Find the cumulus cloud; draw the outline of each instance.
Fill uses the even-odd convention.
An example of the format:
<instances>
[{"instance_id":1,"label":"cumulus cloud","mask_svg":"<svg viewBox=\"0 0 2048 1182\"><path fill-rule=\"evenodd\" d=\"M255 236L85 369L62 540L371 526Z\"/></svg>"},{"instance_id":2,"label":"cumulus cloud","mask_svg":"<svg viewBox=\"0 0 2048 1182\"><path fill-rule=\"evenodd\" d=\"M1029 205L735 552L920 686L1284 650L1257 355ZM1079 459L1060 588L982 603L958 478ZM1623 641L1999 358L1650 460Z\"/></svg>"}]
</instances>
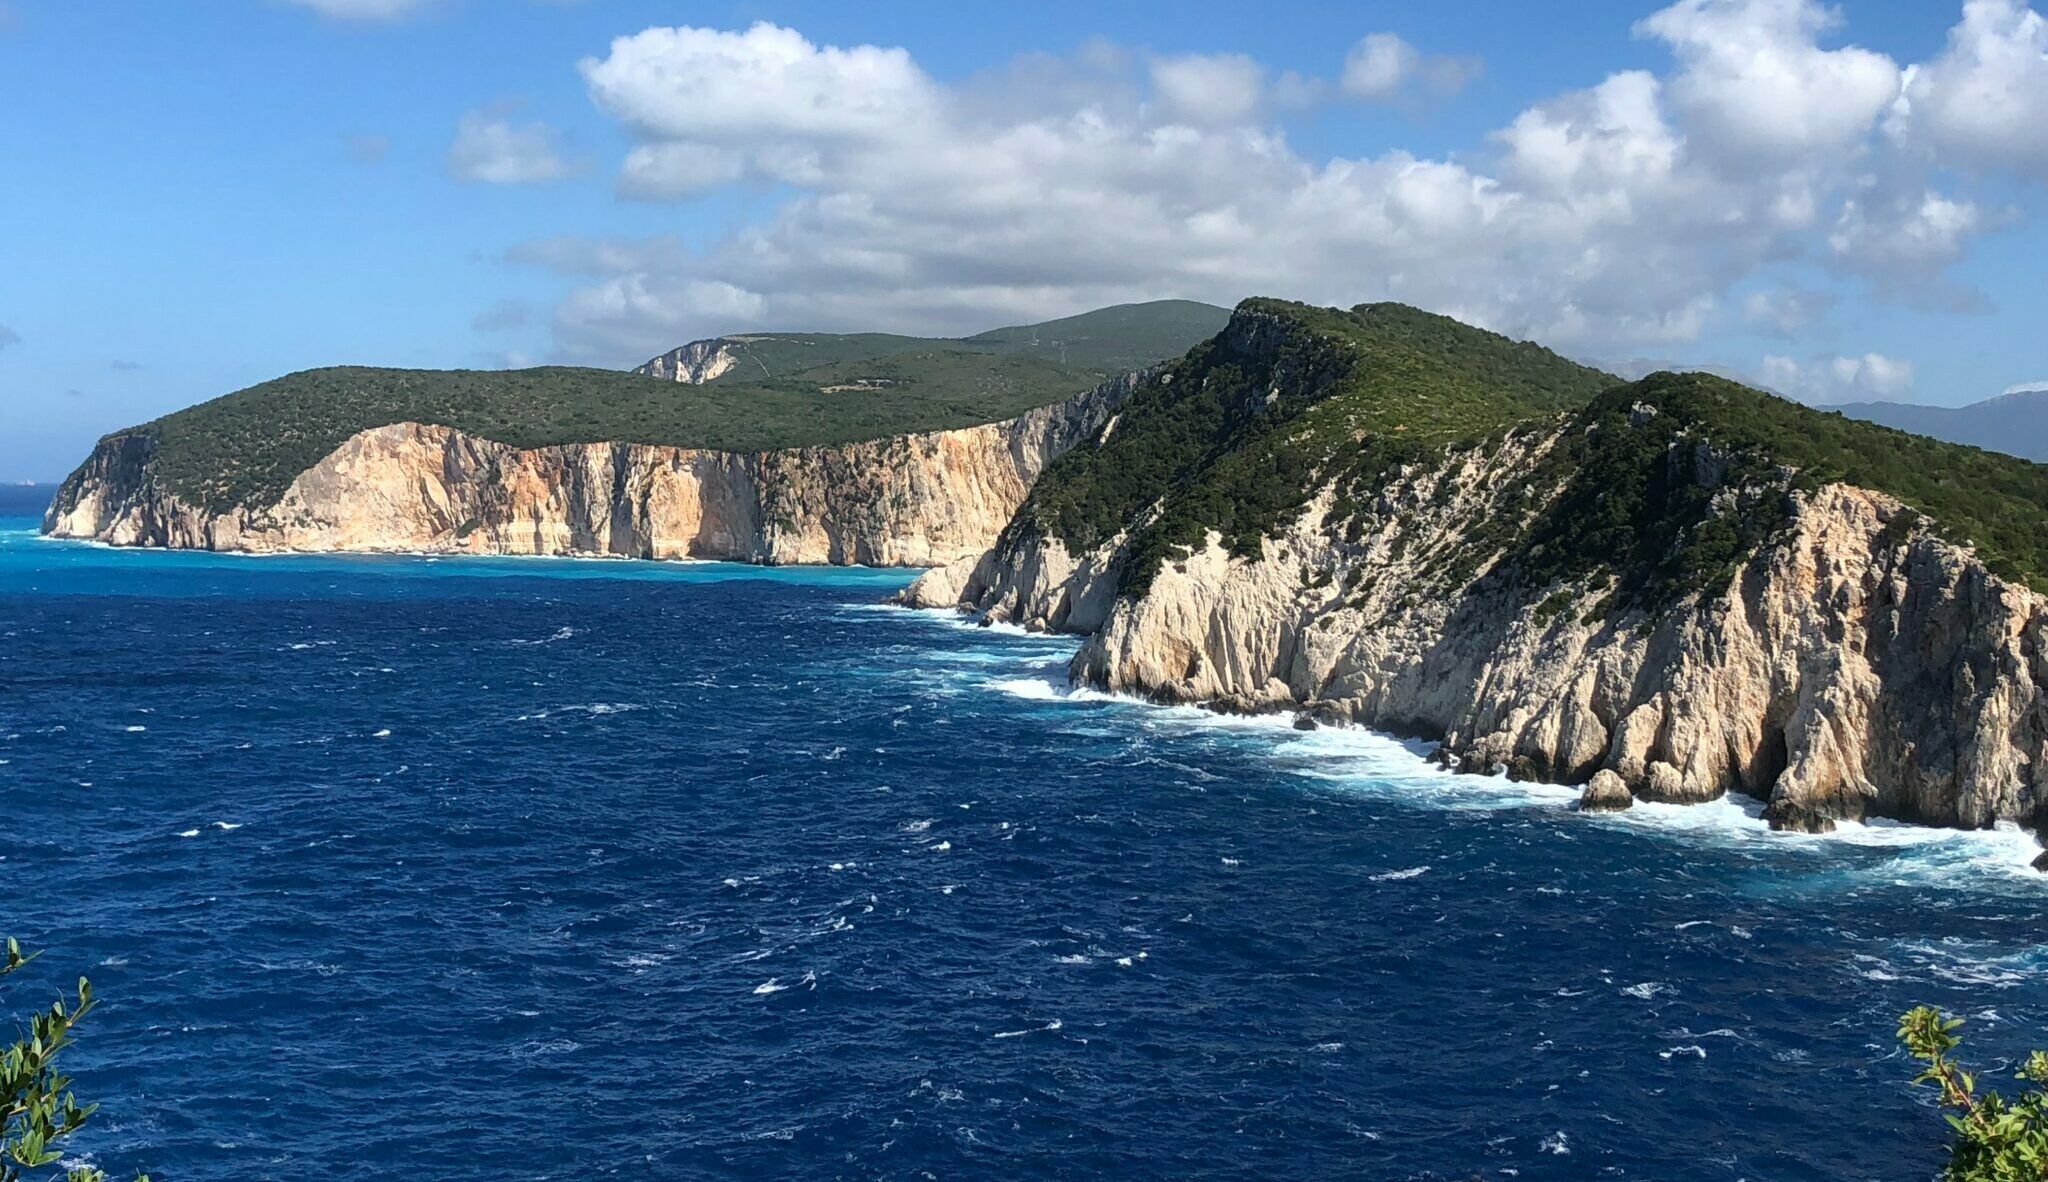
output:
<instances>
[{"instance_id":1,"label":"cumulus cloud","mask_svg":"<svg viewBox=\"0 0 2048 1182\"><path fill-rule=\"evenodd\" d=\"M1414 96L1418 91L1430 96L1446 97L1460 91L1483 71L1478 58L1424 54L1395 33L1379 32L1365 36L1348 51L1338 83L1345 94L1367 101L1385 101Z\"/></svg>"},{"instance_id":2,"label":"cumulus cloud","mask_svg":"<svg viewBox=\"0 0 2048 1182\"><path fill-rule=\"evenodd\" d=\"M1752 160L1759 153L1786 159L1817 151L1839 151L1861 142L1900 95L1901 71L1886 55L1855 47L1825 49L1817 39L1838 25L1839 13L1808 0L1683 0L1639 22L1637 32L1669 43L1681 66L1669 85L1672 99L1696 137L1734 159Z\"/></svg>"},{"instance_id":3,"label":"cumulus cloud","mask_svg":"<svg viewBox=\"0 0 2048 1182\"><path fill-rule=\"evenodd\" d=\"M1802 361L1783 355L1766 355L1757 378L1764 384L1801 400L1822 405L1863 400L1899 401L1909 396L1915 382L1915 367L1910 361L1871 352L1857 356L1825 355Z\"/></svg>"},{"instance_id":4,"label":"cumulus cloud","mask_svg":"<svg viewBox=\"0 0 2048 1182\"><path fill-rule=\"evenodd\" d=\"M1954 164L1985 171L2012 170L2048 177L2048 49L2048 21L2019 0L1968 0L1942 54L1911 71L1890 127L1896 136Z\"/></svg>"},{"instance_id":5,"label":"cumulus cloud","mask_svg":"<svg viewBox=\"0 0 2048 1182\"><path fill-rule=\"evenodd\" d=\"M460 180L494 184L531 184L558 180L574 174L575 169L560 150L560 135L550 126L541 122L516 123L507 118L500 107L467 112L460 120L446 159L449 172Z\"/></svg>"},{"instance_id":6,"label":"cumulus cloud","mask_svg":"<svg viewBox=\"0 0 2048 1182\"><path fill-rule=\"evenodd\" d=\"M1229 124L1249 119L1258 113L1266 94L1265 68L1241 53L1160 58L1151 63L1150 72L1153 89L1167 118L1201 124Z\"/></svg>"},{"instance_id":7,"label":"cumulus cloud","mask_svg":"<svg viewBox=\"0 0 2048 1182\"><path fill-rule=\"evenodd\" d=\"M1363 156L1313 155L1294 148L1280 123L1289 102L1322 89L1367 98L1429 90L1430 58L1388 34L1362 40L1335 81L1271 76L1257 61L1233 55L1147 58L1095 43L1067 60L1036 56L959 84L935 80L901 47L823 45L766 22L743 30L656 28L622 38L580 65L591 97L633 140L616 183L625 197L676 201L740 183L778 194L770 210L691 250L672 240L549 239L510 254L582 280L554 315L558 349L576 359L624 363L701 334L769 327L961 330L1125 300L1181 296L1228 302L1256 292L1338 303L1397 298L1566 347L1618 355L1692 340L1729 314L1788 334L1819 318L1819 300L1730 295L1765 269L1800 260L1868 279L1882 295L1941 290L1945 271L2002 220L1937 175L1899 126L1904 71L1880 53L1839 45L1834 14L1811 0L1679 0L1637 26L1672 53L1668 71L1621 71L1524 109L1474 151L1436 159L1396 149Z\"/></svg>"}]
</instances>

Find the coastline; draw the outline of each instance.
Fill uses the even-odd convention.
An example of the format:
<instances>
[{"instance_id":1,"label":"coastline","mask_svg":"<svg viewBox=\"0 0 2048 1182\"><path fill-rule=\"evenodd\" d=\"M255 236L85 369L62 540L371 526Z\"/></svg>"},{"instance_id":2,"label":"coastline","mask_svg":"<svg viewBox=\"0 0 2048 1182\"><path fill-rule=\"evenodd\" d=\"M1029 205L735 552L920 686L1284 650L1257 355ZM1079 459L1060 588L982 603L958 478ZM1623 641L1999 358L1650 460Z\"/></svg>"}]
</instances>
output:
<instances>
[{"instance_id":1,"label":"coastline","mask_svg":"<svg viewBox=\"0 0 2048 1182\"><path fill-rule=\"evenodd\" d=\"M1392 778L1405 784L1423 780L1447 786L1453 800L1436 804L1464 809L1531 808L1573 813L1593 823L1612 824L1661 835L1710 836L1765 843L1766 848L1825 850L1836 844L1869 848L1958 849L1976 866L2037 890L2048 878L2032 863L2045 854L2042 840L2014 821L2001 821L1988 828L1969 829L1919 824L1883 817L1838 820L1835 830L1823 833L1771 829L1765 817L1766 801L1732 792L1694 804L1637 800L1630 809L1616 811L1580 810L1582 787L1510 778L1503 767L1487 773L1462 771L1439 762L1437 742L1340 721L1318 721L1313 730L1298 727L1301 709L1227 710L1211 704L1169 700L1050 679L1006 678L986 684L988 689L1026 699L1073 704L1108 703L1141 708L1182 724L1267 735L1277 742L1326 747L1337 758L1363 758L1400 766ZM1073 640L1077 652L1084 637L1005 622L984 622L965 607L916 607L889 600L877 607L911 614L955 628L1042 639ZM1303 771L1305 776L1340 784L1358 781L1357 773ZM1387 792L1388 799L1404 799L1409 794Z\"/></svg>"}]
</instances>

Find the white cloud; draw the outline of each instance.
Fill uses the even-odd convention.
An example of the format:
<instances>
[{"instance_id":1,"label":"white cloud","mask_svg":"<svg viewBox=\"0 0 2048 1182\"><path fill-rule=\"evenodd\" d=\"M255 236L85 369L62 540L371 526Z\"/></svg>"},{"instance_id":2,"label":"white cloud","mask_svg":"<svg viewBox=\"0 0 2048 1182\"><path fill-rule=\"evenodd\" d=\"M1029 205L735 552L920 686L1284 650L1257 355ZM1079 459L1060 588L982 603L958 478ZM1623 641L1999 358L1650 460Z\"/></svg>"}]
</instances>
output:
<instances>
[{"instance_id":1,"label":"white cloud","mask_svg":"<svg viewBox=\"0 0 2048 1182\"><path fill-rule=\"evenodd\" d=\"M695 251L665 237L641 241L552 239L511 254L584 280L555 316L558 348L569 358L627 363L694 335L769 327L959 330L1127 300L1180 296L1227 302L1259 292L1334 303L1397 298L1568 348L1614 356L1692 341L1728 313L1789 334L1817 322L1824 300L1783 294L1730 298L1766 269L1804 262L1868 278L1882 296L1947 291L1944 271L2000 221L1875 127L1898 90L1900 71L1874 52L1822 47L1830 16L1806 0L1680 0L1640 26L1673 48L1672 72L1624 71L1526 108L1475 152L1434 159L1396 150L1352 158L1297 151L1275 120L1288 104L1340 84L1271 74L1242 56L1146 58L1094 42L1068 60L1038 55L958 83L936 81L902 48L819 46L789 28L652 29L614 41L607 56L580 63L592 97L634 140L618 179L622 194L643 199L687 198L733 183L789 194ZM1354 95L1420 87L1413 48L1368 37L1346 69Z\"/></svg>"},{"instance_id":2,"label":"white cloud","mask_svg":"<svg viewBox=\"0 0 2048 1182\"><path fill-rule=\"evenodd\" d=\"M1389 101L1419 90L1438 97L1446 97L1462 89L1481 72L1481 64L1477 58L1439 55L1425 55L1396 34L1383 32L1366 35L1348 52L1339 83L1343 91L1353 97L1370 101Z\"/></svg>"},{"instance_id":3,"label":"white cloud","mask_svg":"<svg viewBox=\"0 0 2048 1182\"><path fill-rule=\"evenodd\" d=\"M2018 383L2006 388L2002 393L2008 395L2025 393L2048 392L2048 378L2038 380Z\"/></svg>"},{"instance_id":4,"label":"white cloud","mask_svg":"<svg viewBox=\"0 0 2048 1182\"><path fill-rule=\"evenodd\" d=\"M1942 54L1912 70L1891 124L1894 133L1952 165L1982 170L2030 171L2048 176L2048 27L2048 21L2018 0L1968 0Z\"/></svg>"},{"instance_id":5,"label":"white cloud","mask_svg":"<svg viewBox=\"0 0 2048 1182\"><path fill-rule=\"evenodd\" d=\"M476 110L462 116L447 155L447 167L459 180L496 184L529 184L558 180L573 174L575 169L560 151L558 134L551 126L540 122L514 123L495 110Z\"/></svg>"},{"instance_id":6,"label":"white cloud","mask_svg":"<svg viewBox=\"0 0 2048 1182\"><path fill-rule=\"evenodd\" d=\"M704 193L740 179L745 173L745 157L732 150L702 143L676 142L639 145L630 150L621 169L618 188L621 195L631 198L649 200L667 200Z\"/></svg>"},{"instance_id":7,"label":"white cloud","mask_svg":"<svg viewBox=\"0 0 2048 1182\"><path fill-rule=\"evenodd\" d=\"M1227 124L1247 120L1257 113L1265 97L1265 68L1250 58L1239 54L1193 55L1157 59L1151 63L1150 72L1154 91L1167 117L1202 124Z\"/></svg>"},{"instance_id":8,"label":"white cloud","mask_svg":"<svg viewBox=\"0 0 2048 1182\"><path fill-rule=\"evenodd\" d=\"M1822 321L1837 301L1832 293L1789 286L1752 292L1743 303L1743 317L1751 326L1788 338L1795 338Z\"/></svg>"},{"instance_id":9,"label":"white cloud","mask_svg":"<svg viewBox=\"0 0 2048 1182\"><path fill-rule=\"evenodd\" d=\"M1964 308L1981 305L1982 296L1943 279L1944 271L1964 256L1975 237L1996 220L1971 201L1953 199L1928 188L1888 195L1858 195L1845 200L1826 240L1835 263L1872 279L1882 289L1923 304Z\"/></svg>"},{"instance_id":10,"label":"white cloud","mask_svg":"<svg viewBox=\"0 0 2048 1182\"><path fill-rule=\"evenodd\" d=\"M906 50L863 45L848 49L815 46L798 32L762 22L739 34L699 28L654 28L613 41L608 57L580 63L593 99L631 129L650 139L731 145L765 137L826 142L895 140L931 119L940 98L936 87L917 67Z\"/></svg>"},{"instance_id":11,"label":"white cloud","mask_svg":"<svg viewBox=\"0 0 2048 1182\"><path fill-rule=\"evenodd\" d=\"M1916 378L1913 362L1870 351L1859 356L1825 355L1802 362L1788 356L1766 355L1757 376L1763 384L1805 401L1822 405L1863 400L1903 401L1911 392Z\"/></svg>"},{"instance_id":12,"label":"white cloud","mask_svg":"<svg viewBox=\"0 0 2048 1182\"><path fill-rule=\"evenodd\" d=\"M395 20L424 9L437 0L285 0L285 2L314 11L323 16L341 20L384 21Z\"/></svg>"},{"instance_id":13,"label":"white cloud","mask_svg":"<svg viewBox=\"0 0 2048 1182\"><path fill-rule=\"evenodd\" d=\"M1638 23L1637 32L1667 41L1681 64L1670 85L1671 98L1695 135L1730 161L1753 165L1757 153L1786 159L1818 151L1838 151L1860 143L1899 96L1901 72L1886 56L1859 48L1822 49L1816 39L1838 22L1838 14L1810 0L1682 0Z\"/></svg>"}]
</instances>

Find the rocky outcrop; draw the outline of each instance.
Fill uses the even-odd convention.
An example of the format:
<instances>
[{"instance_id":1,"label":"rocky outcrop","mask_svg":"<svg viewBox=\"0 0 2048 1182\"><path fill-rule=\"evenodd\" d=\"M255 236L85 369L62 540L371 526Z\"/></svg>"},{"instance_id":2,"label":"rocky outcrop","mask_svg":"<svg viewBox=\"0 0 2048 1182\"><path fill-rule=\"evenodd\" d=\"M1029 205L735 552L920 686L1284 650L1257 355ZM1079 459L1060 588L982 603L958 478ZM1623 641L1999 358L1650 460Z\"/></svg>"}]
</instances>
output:
<instances>
[{"instance_id":1,"label":"rocky outcrop","mask_svg":"<svg viewBox=\"0 0 2048 1182\"><path fill-rule=\"evenodd\" d=\"M1604 768L1594 774L1587 783L1576 806L1582 812L1604 812L1623 811L1633 806L1634 798L1624 781L1614 771Z\"/></svg>"},{"instance_id":2,"label":"rocky outcrop","mask_svg":"<svg viewBox=\"0 0 2048 1182\"><path fill-rule=\"evenodd\" d=\"M740 363L736 346L743 343L744 338L716 338L691 342L654 358L636 368L632 372L662 380L701 385L719 377L735 368Z\"/></svg>"},{"instance_id":3,"label":"rocky outcrop","mask_svg":"<svg viewBox=\"0 0 2048 1182\"><path fill-rule=\"evenodd\" d=\"M771 563L934 565L981 553L996 536L1048 462L1102 425L1137 381L1134 374L1062 403L991 425L839 445L744 453L623 443L595 443L520 449L431 424L400 423L361 432L295 479L276 504L210 510L185 500L160 480L151 463L154 444L146 429L109 436L60 489L43 522L44 533L112 544L238 551L367 551L701 558Z\"/></svg>"},{"instance_id":4,"label":"rocky outcrop","mask_svg":"<svg viewBox=\"0 0 2048 1182\"><path fill-rule=\"evenodd\" d=\"M1161 567L1140 594L1121 595L1123 540L1077 555L1022 516L966 575L931 573L912 594L935 601L957 581L956 604L990 618L1087 636L1070 669L1076 682L1176 702L1207 702L1226 709L1298 711L1441 741L1440 756L1459 769L1588 786L1587 808L1625 807L1630 801L1697 802L1739 791L1768 801L1766 816L1778 827L1822 831L1838 820L1880 816L1946 826L1983 827L2005 819L2039 827L2048 810L2048 600L1989 572L1970 549L1945 541L1890 496L1843 484L1784 490L1786 523L1744 561L1729 584L1659 606L1615 607L1606 575L1534 588L1500 570L1491 551L1469 564L1458 561L1530 495L1524 479L1568 430L1561 425L1403 470L1342 521L1328 487L1300 518L1265 537L1255 557L1233 557L1218 537ZM1721 472L1708 454L1673 451L1673 472L1711 487Z\"/></svg>"}]
</instances>

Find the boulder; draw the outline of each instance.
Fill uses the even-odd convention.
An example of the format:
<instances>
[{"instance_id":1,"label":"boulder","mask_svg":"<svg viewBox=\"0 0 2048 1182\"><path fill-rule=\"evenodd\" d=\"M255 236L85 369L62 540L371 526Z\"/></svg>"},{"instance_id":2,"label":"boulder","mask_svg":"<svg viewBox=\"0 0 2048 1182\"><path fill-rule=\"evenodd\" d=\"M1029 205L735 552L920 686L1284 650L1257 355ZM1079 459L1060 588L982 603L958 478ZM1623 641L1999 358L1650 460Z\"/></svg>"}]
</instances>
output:
<instances>
[{"instance_id":1,"label":"boulder","mask_svg":"<svg viewBox=\"0 0 2048 1182\"><path fill-rule=\"evenodd\" d=\"M1581 811L1592 812L1609 812L1625 810L1633 806L1634 797L1626 784L1617 773L1609 769L1603 769L1595 773L1583 790L1576 807Z\"/></svg>"}]
</instances>

